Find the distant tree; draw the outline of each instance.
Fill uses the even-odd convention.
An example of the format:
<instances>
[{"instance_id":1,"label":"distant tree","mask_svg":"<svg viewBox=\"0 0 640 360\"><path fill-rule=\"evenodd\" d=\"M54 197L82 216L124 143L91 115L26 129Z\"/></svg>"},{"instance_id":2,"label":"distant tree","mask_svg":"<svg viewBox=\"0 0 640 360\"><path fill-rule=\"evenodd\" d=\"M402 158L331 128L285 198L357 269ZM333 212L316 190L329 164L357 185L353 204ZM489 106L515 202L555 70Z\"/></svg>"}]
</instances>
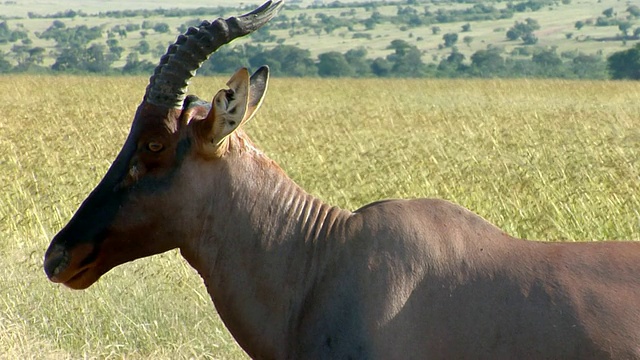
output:
<instances>
[{"instance_id":1,"label":"distant tree","mask_svg":"<svg viewBox=\"0 0 640 360\"><path fill-rule=\"evenodd\" d=\"M574 26L577 30L581 30L585 25L584 21L576 21L575 25Z\"/></svg>"},{"instance_id":2,"label":"distant tree","mask_svg":"<svg viewBox=\"0 0 640 360\"><path fill-rule=\"evenodd\" d=\"M573 33L571 32L567 32L569 33L565 33L565 37L568 41L569 40L573 38Z\"/></svg>"},{"instance_id":3,"label":"distant tree","mask_svg":"<svg viewBox=\"0 0 640 360\"><path fill-rule=\"evenodd\" d=\"M489 49L490 50L480 50L474 53L471 57L472 68L477 75L484 76L497 76L504 68L505 62L504 60L497 51Z\"/></svg>"},{"instance_id":4,"label":"distant tree","mask_svg":"<svg viewBox=\"0 0 640 360\"><path fill-rule=\"evenodd\" d=\"M435 26L431 27L432 34L435 35L439 34L441 32L441 28L438 26Z\"/></svg>"},{"instance_id":5,"label":"distant tree","mask_svg":"<svg viewBox=\"0 0 640 360\"><path fill-rule=\"evenodd\" d=\"M578 78L582 78L603 79L607 78L607 71L606 64L599 55L593 55L579 54L572 59L571 66L571 70Z\"/></svg>"},{"instance_id":6,"label":"distant tree","mask_svg":"<svg viewBox=\"0 0 640 360\"><path fill-rule=\"evenodd\" d=\"M69 47L60 52L56 58L54 63L51 67L52 70L59 72L76 71L80 70L81 66L81 57L84 53L84 49L80 49L79 47Z\"/></svg>"},{"instance_id":7,"label":"distant tree","mask_svg":"<svg viewBox=\"0 0 640 360\"><path fill-rule=\"evenodd\" d=\"M469 45L473 42L474 38L475 37L470 36L466 36L463 38L463 42L469 47L471 46Z\"/></svg>"},{"instance_id":8,"label":"distant tree","mask_svg":"<svg viewBox=\"0 0 640 360\"><path fill-rule=\"evenodd\" d=\"M409 26L416 27L423 26L425 23L424 18L417 14L409 15L406 21Z\"/></svg>"},{"instance_id":9,"label":"distant tree","mask_svg":"<svg viewBox=\"0 0 640 360\"><path fill-rule=\"evenodd\" d=\"M608 18L611 18L613 16L614 10L613 8L607 8L609 9L605 9L602 13L604 15Z\"/></svg>"},{"instance_id":10,"label":"distant tree","mask_svg":"<svg viewBox=\"0 0 640 360\"><path fill-rule=\"evenodd\" d=\"M45 48L41 47L34 47L28 50L29 57L28 59L29 63L34 64L42 64L44 61L44 57L46 52Z\"/></svg>"},{"instance_id":11,"label":"distant tree","mask_svg":"<svg viewBox=\"0 0 640 360\"><path fill-rule=\"evenodd\" d=\"M412 77L418 77L423 75L424 69L424 64L421 58L421 51L414 45L410 44L404 40L396 39L391 42L387 49L391 49L395 52L389 55L388 55L386 59L393 64L391 71L393 76Z\"/></svg>"},{"instance_id":12,"label":"distant tree","mask_svg":"<svg viewBox=\"0 0 640 360\"><path fill-rule=\"evenodd\" d=\"M85 47L89 42L102 37L103 33L101 27L97 26L89 28L85 25L81 25L71 28L61 27L54 25L52 25L39 35L40 38L49 40L53 40L57 43L55 48L60 49L68 47Z\"/></svg>"},{"instance_id":13,"label":"distant tree","mask_svg":"<svg viewBox=\"0 0 640 360\"><path fill-rule=\"evenodd\" d=\"M636 44L636 46L630 49L613 53L607 60L607 66L610 74L613 79L629 79L640 80L640 44Z\"/></svg>"},{"instance_id":14,"label":"distant tree","mask_svg":"<svg viewBox=\"0 0 640 360\"><path fill-rule=\"evenodd\" d=\"M124 48L120 46L118 40L114 39L108 39L106 43L109 49L109 51L114 60L117 60L121 58L123 51L124 53Z\"/></svg>"},{"instance_id":15,"label":"distant tree","mask_svg":"<svg viewBox=\"0 0 640 360\"><path fill-rule=\"evenodd\" d=\"M608 26L612 25L612 20L608 18L600 16L596 19L595 26L602 27Z\"/></svg>"},{"instance_id":16,"label":"distant tree","mask_svg":"<svg viewBox=\"0 0 640 360\"><path fill-rule=\"evenodd\" d=\"M452 77L458 76L466 70L467 66L464 65L463 62L465 60L465 56L461 53L454 49L448 56L439 63L437 68L440 73L445 76Z\"/></svg>"},{"instance_id":17,"label":"distant tree","mask_svg":"<svg viewBox=\"0 0 640 360\"><path fill-rule=\"evenodd\" d=\"M133 48L141 54L148 54L150 51L150 45L146 40L142 40Z\"/></svg>"},{"instance_id":18,"label":"distant tree","mask_svg":"<svg viewBox=\"0 0 640 360\"><path fill-rule=\"evenodd\" d=\"M310 56L310 52L305 49L301 49L295 46L289 45L278 45L272 49L262 52L253 56L249 60L251 66L256 68L265 64L271 66L274 74L285 76L293 76L297 77L317 75L317 68Z\"/></svg>"},{"instance_id":19,"label":"distant tree","mask_svg":"<svg viewBox=\"0 0 640 360\"><path fill-rule=\"evenodd\" d=\"M532 33L536 30L540 29L540 25L536 20L531 18L527 18L524 22L516 22L514 26L507 31L506 36L509 40L515 41L516 40L521 39L527 44L531 44L531 41L536 36ZM533 43L537 42L537 38L536 38ZM530 41L528 43L527 39L529 39Z\"/></svg>"},{"instance_id":20,"label":"distant tree","mask_svg":"<svg viewBox=\"0 0 640 360\"><path fill-rule=\"evenodd\" d=\"M619 31L620 30L625 38L629 36L628 35L629 30L632 26L632 24L630 22L626 21L618 24Z\"/></svg>"},{"instance_id":21,"label":"distant tree","mask_svg":"<svg viewBox=\"0 0 640 360\"><path fill-rule=\"evenodd\" d=\"M153 56L158 58L165 54L167 49L167 45L161 42L158 42L152 50L151 53Z\"/></svg>"},{"instance_id":22,"label":"distant tree","mask_svg":"<svg viewBox=\"0 0 640 360\"><path fill-rule=\"evenodd\" d=\"M51 67L52 70L66 72L100 72L108 70L116 56L107 51L105 44L91 43L95 40L103 38L103 29L99 26L89 27L85 25L81 25L69 28L59 23L55 23L38 36L43 39L51 39L56 42L55 49L51 52L56 61Z\"/></svg>"},{"instance_id":23,"label":"distant tree","mask_svg":"<svg viewBox=\"0 0 640 360\"><path fill-rule=\"evenodd\" d=\"M448 57L446 59L447 62L459 65L460 64L465 60L465 56L461 53L457 51L452 51Z\"/></svg>"},{"instance_id":24,"label":"distant tree","mask_svg":"<svg viewBox=\"0 0 640 360\"><path fill-rule=\"evenodd\" d=\"M542 66L549 67L553 67L562 65L562 61L554 49L552 50L544 50L537 53L533 55L532 60L533 62Z\"/></svg>"},{"instance_id":25,"label":"distant tree","mask_svg":"<svg viewBox=\"0 0 640 360\"><path fill-rule=\"evenodd\" d=\"M134 24L130 23L125 25L125 29L127 32L131 32L140 30L140 28L141 28L139 24Z\"/></svg>"},{"instance_id":26,"label":"distant tree","mask_svg":"<svg viewBox=\"0 0 640 360\"><path fill-rule=\"evenodd\" d=\"M318 56L319 61L317 66L318 68L318 74L322 77L345 77L354 76L355 72L354 70L348 62L343 54L335 51L323 53Z\"/></svg>"},{"instance_id":27,"label":"distant tree","mask_svg":"<svg viewBox=\"0 0 640 360\"><path fill-rule=\"evenodd\" d=\"M470 23L466 23L461 26L462 30L462 32L469 32L471 29L471 25Z\"/></svg>"},{"instance_id":28,"label":"distant tree","mask_svg":"<svg viewBox=\"0 0 640 360\"><path fill-rule=\"evenodd\" d=\"M456 33L448 33L444 35L443 34L444 46L446 47L450 47L454 46L458 39L458 34Z\"/></svg>"},{"instance_id":29,"label":"distant tree","mask_svg":"<svg viewBox=\"0 0 640 360\"><path fill-rule=\"evenodd\" d=\"M139 61L139 57L137 52L132 52L127 55L126 63L122 69L122 73L131 75L140 74L148 74L152 72L156 65L146 60Z\"/></svg>"},{"instance_id":30,"label":"distant tree","mask_svg":"<svg viewBox=\"0 0 640 360\"><path fill-rule=\"evenodd\" d=\"M9 42L9 38L11 34L11 31L6 21L2 21L4 22L0 22L0 44L5 44Z\"/></svg>"},{"instance_id":31,"label":"distant tree","mask_svg":"<svg viewBox=\"0 0 640 360\"><path fill-rule=\"evenodd\" d=\"M26 39L28 38L28 34L26 31L22 30L14 30L10 32L8 40L13 43L14 42L16 42L20 40Z\"/></svg>"},{"instance_id":32,"label":"distant tree","mask_svg":"<svg viewBox=\"0 0 640 360\"><path fill-rule=\"evenodd\" d=\"M372 34L368 33L356 32L357 33L353 33L352 38L355 39L364 39L371 40L372 38Z\"/></svg>"},{"instance_id":33,"label":"distant tree","mask_svg":"<svg viewBox=\"0 0 640 360\"><path fill-rule=\"evenodd\" d=\"M529 47L516 47L511 51L511 55L514 56L531 56L532 54L532 49Z\"/></svg>"},{"instance_id":34,"label":"distant tree","mask_svg":"<svg viewBox=\"0 0 640 360\"><path fill-rule=\"evenodd\" d=\"M527 45L533 45L537 43L538 41L538 39L536 35L532 33L526 33L523 37L522 39L524 44Z\"/></svg>"},{"instance_id":35,"label":"distant tree","mask_svg":"<svg viewBox=\"0 0 640 360\"><path fill-rule=\"evenodd\" d=\"M351 49L347 51L344 55L345 58L357 76L365 76L370 74L371 72L370 60L366 59L367 51L363 46L359 48Z\"/></svg>"},{"instance_id":36,"label":"distant tree","mask_svg":"<svg viewBox=\"0 0 640 360\"><path fill-rule=\"evenodd\" d=\"M386 77L390 75L392 71L393 66L391 62L386 59L379 57L375 59L374 59L371 65L371 69L372 73L379 77Z\"/></svg>"},{"instance_id":37,"label":"distant tree","mask_svg":"<svg viewBox=\"0 0 640 360\"><path fill-rule=\"evenodd\" d=\"M4 54L0 52L0 73L8 73L12 71L12 67L11 62L7 61L4 57Z\"/></svg>"},{"instance_id":38,"label":"distant tree","mask_svg":"<svg viewBox=\"0 0 640 360\"><path fill-rule=\"evenodd\" d=\"M87 48L77 45L71 45L61 50L56 58L55 62L51 67L52 70L59 72L80 72L105 73L110 71L110 67L113 62L113 57L109 57L106 51L106 46L102 44L93 44Z\"/></svg>"},{"instance_id":39,"label":"distant tree","mask_svg":"<svg viewBox=\"0 0 640 360\"><path fill-rule=\"evenodd\" d=\"M154 31L158 33L168 33L170 30L170 28L168 24L166 23L158 23L153 26Z\"/></svg>"},{"instance_id":40,"label":"distant tree","mask_svg":"<svg viewBox=\"0 0 640 360\"><path fill-rule=\"evenodd\" d=\"M24 67L27 62L29 57L29 53L28 52L29 48L27 46L23 45L16 45L18 44L11 46L11 52L12 56L18 64L18 67Z\"/></svg>"},{"instance_id":41,"label":"distant tree","mask_svg":"<svg viewBox=\"0 0 640 360\"><path fill-rule=\"evenodd\" d=\"M117 56L107 49L104 44L96 43L88 44L89 38L102 32L92 33L92 30L82 25L76 28L63 30L67 31L76 29L75 37L58 42L54 55L56 57L51 69L58 72L77 72L106 73L111 71L111 66L116 59L117 61Z\"/></svg>"},{"instance_id":42,"label":"distant tree","mask_svg":"<svg viewBox=\"0 0 640 360\"><path fill-rule=\"evenodd\" d=\"M120 38L126 38L128 30L120 25L115 25L117 26L112 27L108 33L108 36L111 38L115 37L116 34L120 36Z\"/></svg>"},{"instance_id":43,"label":"distant tree","mask_svg":"<svg viewBox=\"0 0 640 360\"><path fill-rule=\"evenodd\" d=\"M270 26L267 25L262 27L256 31L251 34L251 38L254 42L258 43L265 42L273 42L276 40L276 36L272 34L270 30L271 30ZM321 30L323 30L320 28L316 28Z\"/></svg>"},{"instance_id":44,"label":"distant tree","mask_svg":"<svg viewBox=\"0 0 640 360\"><path fill-rule=\"evenodd\" d=\"M630 15L637 18L640 17L640 7L637 5L631 5L625 10L630 13Z\"/></svg>"},{"instance_id":45,"label":"distant tree","mask_svg":"<svg viewBox=\"0 0 640 360\"><path fill-rule=\"evenodd\" d=\"M377 22L374 20L370 18L367 19L363 21L363 25L364 25L366 30L372 30L376 28Z\"/></svg>"},{"instance_id":46,"label":"distant tree","mask_svg":"<svg viewBox=\"0 0 640 360\"><path fill-rule=\"evenodd\" d=\"M532 11L536 11L541 10L543 6L552 4L553 2L554 1L536 0L528 0L530 1L525 1L517 3L509 7L518 12L524 12L528 10L529 9Z\"/></svg>"},{"instance_id":47,"label":"distant tree","mask_svg":"<svg viewBox=\"0 0 640 360\"><path fill-rule=\"evenodd\" d=\"M92 44L86 51L86 55L83 60L84 61L80 69L93 73L107 73L110 69L110 67L113 62L113 60L106 56L106 47L101 44Z\"/></svg>"},{"instance_id":48,"label":"distant tree","mask_svg":"<svg viewBox=\"0 0 640 360\"><path fill-rule=\"evenodd\" d=\"M54 20L52 24L52 28L57 29L62 29L66 27L65 23L59 20Z\"/></svg>"},{"instance_id":49,"label":"distant tree","mask_svg":"<svg viewBox=\"0 0 640 360\"><path fill-rule=\"evenodd\" d=\"M223 47L213 53L209 59L203 63L201 67L198 71L199 73L204 75L225 74L229 74L234 72L241 66L250 67L249 58L244 46L240 45L232 47Z\"/></svg>"},{"instance_id":50,"label":"distant tree","mask_svg":"<svg viewBox=\"0 0 640 360\"><path fill-rule=\"evenodd\" d=\"M633 36L637 38L640 37L640 27L637 27L634 29Z\"/></svg>"},{"instance_id":51,"label":"distant tree","mask_svg":"<svg viewBox=\"0 0 640 360\"><path fill-rule=\"evenodd\" d=\"M380 12L376 11L374 11L368 19L364 20L363 24L364 24L366 30L373 30L376 26L376 25L381 23L383 22L383 18Z\"/></svg>"},{"instance_id":52,"label":"distant tree","mask_svg":"<svg viewBox=\"0 0 640 360\"><path fill-rule=\"evenodd\" d=\"M517 31L515 29L511 28L506 32L506 36L508 40L513 41L518 40L521 36L521 34Z\"/></svg>"}]
</instances>

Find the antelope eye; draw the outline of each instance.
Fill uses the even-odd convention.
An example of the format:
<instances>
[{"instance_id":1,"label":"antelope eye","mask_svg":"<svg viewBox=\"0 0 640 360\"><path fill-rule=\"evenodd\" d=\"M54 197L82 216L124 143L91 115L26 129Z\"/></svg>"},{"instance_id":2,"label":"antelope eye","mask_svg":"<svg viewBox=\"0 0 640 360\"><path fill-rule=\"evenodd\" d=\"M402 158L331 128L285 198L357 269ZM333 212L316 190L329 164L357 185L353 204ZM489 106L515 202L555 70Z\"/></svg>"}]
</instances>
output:
<instances>
[{"instance_id":1,"label":"antelope eye","mask_svg":"<svg viewBox=\"0 0 640 360\"><path fill-rule=\"evenodd\" d=\"M147 144L147 146L148 150L152 152L158 152L162 150L164 145L158 142L151 142Z\"/></svg>"}]
</instances>

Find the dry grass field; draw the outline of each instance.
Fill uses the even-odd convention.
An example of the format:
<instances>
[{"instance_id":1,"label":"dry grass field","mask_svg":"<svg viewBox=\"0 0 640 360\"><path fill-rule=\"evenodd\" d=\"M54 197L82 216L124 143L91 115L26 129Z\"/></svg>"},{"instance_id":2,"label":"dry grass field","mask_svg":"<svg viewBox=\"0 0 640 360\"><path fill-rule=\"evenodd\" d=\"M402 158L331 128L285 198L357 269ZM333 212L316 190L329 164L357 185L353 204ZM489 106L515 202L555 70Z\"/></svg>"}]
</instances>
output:
<instances>
[{"instance_id":1,"label":"dry grass field","mask_svg":"<svg viewBox=\"0 0 640 360\"><path fill-rule=\"evenodd\" d=\"M544 240L599 241L610 239L640 240L640 87L634 82L595 82L511 80L353 80L273 79L264 107L247 129L259 146L308 191L330 203L353 209L379 198L435 197L449 199L476 212L515 236ZM147 78L4 76L0 84L0 316L0 359L75 359L79 358L174 359L200 358L233 359L245 357L221 323L198 276L175 251L119 266L86 291L73 291L47 281L42 269L42 257L49 242L103 175L125 139L134 111L144 92ZM197 77L189 90L209 99L227 79Z\"/></svg>"}]
</instances>

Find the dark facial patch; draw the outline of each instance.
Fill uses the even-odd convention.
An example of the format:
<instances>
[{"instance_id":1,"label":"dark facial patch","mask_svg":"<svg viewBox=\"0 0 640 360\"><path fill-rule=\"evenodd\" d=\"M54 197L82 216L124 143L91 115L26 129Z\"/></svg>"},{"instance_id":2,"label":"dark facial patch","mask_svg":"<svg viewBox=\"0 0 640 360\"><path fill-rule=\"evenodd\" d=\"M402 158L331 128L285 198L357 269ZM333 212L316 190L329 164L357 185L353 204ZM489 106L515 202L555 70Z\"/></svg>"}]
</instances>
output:
<instances>
[{"instance_id":1,"label":"dark facial patch","mask_svg":"<svg viewBox=\"0 0 640 360\"><path fill-rule=\"evenodd\" d=\"M102 243L114 233L118 233L119 229L112 228L117 217L126 217L131 215L121 214L133 197L138 198L147 194L162 191L169 188L172 179L190 146L189 140L178 142L179 137L177 120L180 112L173 109L157 109L143 105L139 108L130 133L121 151L101 181L81 205L67 225L55 236L45 256L45 272L51 277L64 273L69 274L100 259ZM159 139L167 151L152 152L147 149L148 139L142 147L140 144L143 137ZM120 234L125 238L109 240L124 244L131 243L126 234ZM81 245L91 245L90 251L74 252ZM75 253L84 259L64 259Z\"/></svg>"}]
</instances>

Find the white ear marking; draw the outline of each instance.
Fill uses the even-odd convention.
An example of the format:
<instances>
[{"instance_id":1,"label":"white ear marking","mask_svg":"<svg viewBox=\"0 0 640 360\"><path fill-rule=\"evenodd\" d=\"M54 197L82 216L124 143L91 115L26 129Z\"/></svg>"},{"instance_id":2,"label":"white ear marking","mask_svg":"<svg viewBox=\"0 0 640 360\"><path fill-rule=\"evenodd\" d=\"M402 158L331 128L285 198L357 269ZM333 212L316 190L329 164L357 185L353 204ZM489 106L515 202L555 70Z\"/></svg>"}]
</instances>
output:
<instances>
[{"instance_id":1,"label":"white ear marking","mask_svg":"<svg viewBox=\"0 0 640 360\"><path fill-rule=\"evenodd\" d=\"M214 98L214 108L211 113L213 124L213 143L218 144L234 131L237 127L241 125L247 112L249 95L249 74L247 68L242 68L233 75L227 84L231 88L219 91Z\"/></svg>"},{"instance_id":2,"label":"white ear marking","mask_svg":"<svg viewBox=\"0 0 640 360\"><path fill-rule=\"evenodd\" d=\"M268 67L263 67L259 69L250 77L247 68L240 68L230 79L227 83L229 89L220 90L214 97L212 101L212 108L207 116L205 120L210 124L210 128L207 132L206 142L210 143L214 147L210 150L204 149L206 153L212 151L212 154L217 154L217 149L229 135L253 116L261 104L268 84Z\"/></svg>"}]
</instances>

